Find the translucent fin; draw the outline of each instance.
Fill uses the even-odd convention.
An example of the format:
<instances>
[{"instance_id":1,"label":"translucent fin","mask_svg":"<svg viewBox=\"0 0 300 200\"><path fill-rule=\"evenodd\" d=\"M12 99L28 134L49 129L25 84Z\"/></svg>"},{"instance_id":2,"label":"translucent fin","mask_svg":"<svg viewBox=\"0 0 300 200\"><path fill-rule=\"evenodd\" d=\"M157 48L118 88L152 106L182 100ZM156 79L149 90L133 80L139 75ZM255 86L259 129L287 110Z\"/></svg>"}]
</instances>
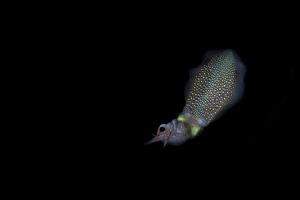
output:
<instances>
[{"instance_id":1,"label":"translucent fin","mask_svg":"<svg viewBox=\"0 0 300 200\"><path fill-rule=\"evenodd\" d=\"M244 81L245 77L246 69L245 65L243 64L240 58L237 54L236 52L232 51L234 55L234 60L236 67L237 65L238 79L237 86L234 92L234 94L228 106L229 106L229 108L236 104L241 98L243 96L244 90Z\"/></svg>"},{"instance_id":2,"label":"translucent fin","mask_svg":"<svg viewBox=\"0 0 300 200\"><path fill-rule=\"evenodd\" d=\"M191 86L193 82L193 81L195 78L200 66L198 68L194 68L189 71L189 79L185 87L184 94L184 95L186 99L188 95L191 88Z\"/></svg>"}]
</instances>

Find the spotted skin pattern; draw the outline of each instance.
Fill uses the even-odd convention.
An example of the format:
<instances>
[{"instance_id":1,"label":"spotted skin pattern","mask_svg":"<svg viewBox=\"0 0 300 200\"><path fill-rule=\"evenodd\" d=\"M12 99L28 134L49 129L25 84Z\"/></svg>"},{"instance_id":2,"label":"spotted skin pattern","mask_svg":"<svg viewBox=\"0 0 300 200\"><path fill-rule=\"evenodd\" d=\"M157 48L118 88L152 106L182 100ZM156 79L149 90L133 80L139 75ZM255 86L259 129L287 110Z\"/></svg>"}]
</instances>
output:
<instances>
[{"instance_id":1,"label":"spotted skin pattern","mask_svg":"<svg viewBox=\"0 0 300 200\"><path fill-rule=\"evenodd\" d=\"M216 118L221 111L226 108L227 105L235 103L234 101L239 100L234 98L234 95L241 96L242 91L241 87L245 70L240 67L244 67L235 53L231 50L224 50L226 51L212 52L207 54L202 64L194 71L189 83L186 93L186 104L183 110L183 113L189 113L196 119L200 119L207 125Z\"/></svg>"}]
</instances>

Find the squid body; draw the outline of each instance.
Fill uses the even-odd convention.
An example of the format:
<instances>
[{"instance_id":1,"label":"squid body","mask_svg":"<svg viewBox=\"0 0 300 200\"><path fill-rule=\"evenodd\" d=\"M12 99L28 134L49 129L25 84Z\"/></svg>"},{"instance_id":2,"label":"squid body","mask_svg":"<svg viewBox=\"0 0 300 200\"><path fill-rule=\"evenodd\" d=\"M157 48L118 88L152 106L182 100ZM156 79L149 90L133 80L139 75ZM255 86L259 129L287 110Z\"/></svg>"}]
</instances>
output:
<instances>
[{"instance_id":1,"label":"squid body","mask_svg":"<svg viewBox=\"0 0 300 200\"><path fill-rule=\"evenodd\" d=\"M176 119L174 119L169 123L160 125L154 138L147 143L148 144L160 141L165 144L179 145L196 136L207 126L213 121L218 118L228 109L238 102L242 95L244 90L244 80L246 68L234 50L226 49L228 50L210 51L205 54L203 61L200 66L190 71L190 77L185 90L185 105L182 111Z\"/></svg>"}]
</instances>

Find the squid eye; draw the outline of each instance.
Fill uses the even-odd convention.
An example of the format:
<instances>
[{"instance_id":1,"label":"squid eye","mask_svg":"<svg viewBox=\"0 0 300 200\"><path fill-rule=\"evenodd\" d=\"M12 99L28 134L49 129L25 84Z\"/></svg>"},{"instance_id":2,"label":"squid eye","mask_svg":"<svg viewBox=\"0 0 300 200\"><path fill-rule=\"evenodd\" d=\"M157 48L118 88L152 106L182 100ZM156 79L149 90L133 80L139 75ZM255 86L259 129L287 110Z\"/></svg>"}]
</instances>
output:
<instances>
[{"instance_id":1,"label":"squid eye","mask_svg":"<svg viewBox=\"0 0 300 200\"><path fill-rule=\"evenodd\" d=\"M165 128L164 127L160 127L160 132L166 131L165 130Z\"/></svg>"}]
</instances>

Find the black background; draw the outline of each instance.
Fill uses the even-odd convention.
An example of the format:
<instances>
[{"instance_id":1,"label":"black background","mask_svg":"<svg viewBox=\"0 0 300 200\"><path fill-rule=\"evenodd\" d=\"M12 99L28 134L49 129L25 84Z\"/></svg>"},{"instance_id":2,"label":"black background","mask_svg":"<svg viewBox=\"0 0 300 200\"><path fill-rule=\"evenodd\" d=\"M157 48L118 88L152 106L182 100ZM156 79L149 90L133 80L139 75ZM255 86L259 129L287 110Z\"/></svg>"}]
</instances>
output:
<instances>
[{"instance_id":1,"label":"black background","mask_svg":"<svg viewBox=\"0 0 300 200\"><path fill-rule=\"evenodd\" d=\"M217 11L213 10L206 15L199 16L207 7L196 7L197 12L185 11L195 14L194 21L182 20L183 11L173 10L180 15L176 18L161 9L162 16L151 10L142 17L143 9L127 18L128 13L121 13L116 10L107 14L95 7L96 11L73 9L74 15L64 11L70 10L69 6L61 12L66 16L57 18L53 24L52 10L45 20L34 14L31 20L21 17L17 21L25 20L24 27L19 27L14 38L23 57L16 56L11 60L18 60L22 69L18 71L23 79L17 88L25 87L24 94L15 99L22 101L26 110L20 116L27 126L32 125L27 132L19 131L21 148L17 150L17 155L24 155L24 160L15 166L24 166L31 156L37 164L32 169L57 178L54 185L61 183L63 190L71 181L77 185L90 183L95 189L103 188L100 182L104 180L104 186L123 187L134 181L136 174L142 179L135 182L139 185L153 181L153 188L146 186L144 195L163 190L167 179L172 189L165 192L175 193L184 186L192 187L194 182L207 184L202 178L209 178L220 175L228 175L224 182L230 181L231 172L242 172L251 176L257 169L267 172L274 178L282 165L285 172L296 166L299 151L298 108L298 88L299 46L298 33L294 28L298 23L293 23L289 26L279 17L275 20L261 8L264 18L239 22L239 17L252 16L258 14L251 10L249 14L232 12L233 19L228 18L228 11L219 17L214 16ZM235 49L247 68L245 79L245 90L241 101L229 110L219 119L212 123L196 138L178 147L168 146L164 148L159 143L143 146L151 138L160 124L168 122L177 117L184 107L184 88L187 81L189 70L198 66L207 50ZM126 191L137 193L138 189L133 187ZM188 182L176 181L181 178L188 178ZM35 116L29 119L28 113ZM29 147L30 152L22 151ZM22 130L24 125L17 124ZM122 11L129 12L121 6ZM35 106L36 112L32 111Z\"/></svg>"}]
</instances>

